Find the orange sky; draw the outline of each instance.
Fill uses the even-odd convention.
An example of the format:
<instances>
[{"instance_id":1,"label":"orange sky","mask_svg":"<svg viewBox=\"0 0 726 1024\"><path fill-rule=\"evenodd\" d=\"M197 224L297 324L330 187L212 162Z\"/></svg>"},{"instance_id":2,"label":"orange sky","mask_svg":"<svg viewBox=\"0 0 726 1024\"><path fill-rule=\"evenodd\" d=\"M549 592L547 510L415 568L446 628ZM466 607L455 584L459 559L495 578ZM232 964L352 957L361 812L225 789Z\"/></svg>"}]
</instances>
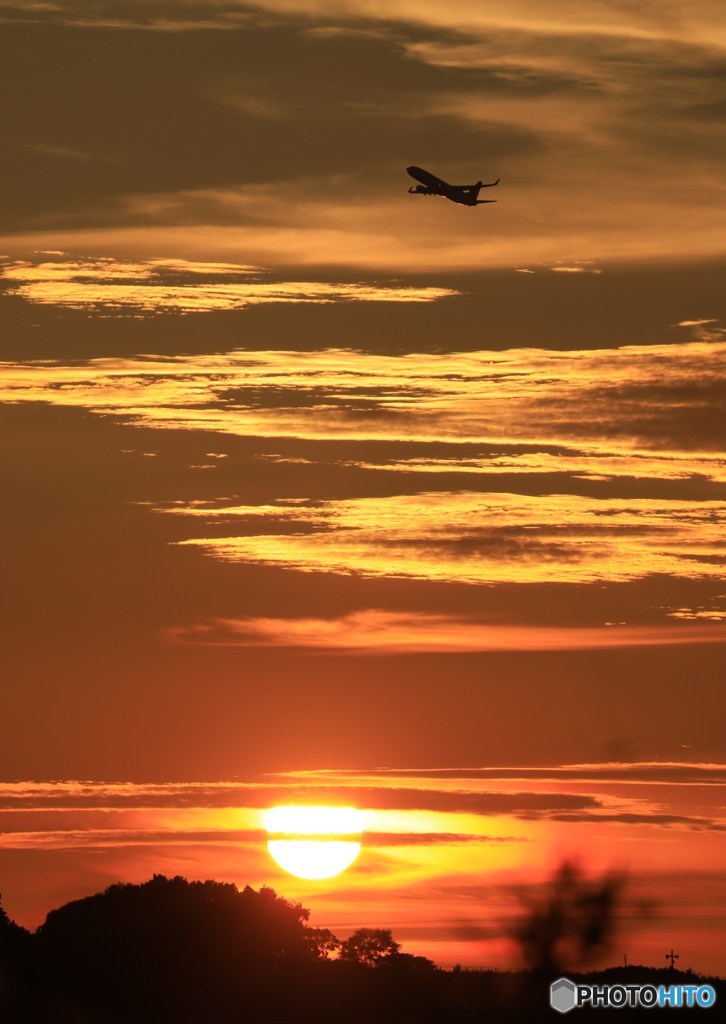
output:
<instances>
[{"instance_id":1,"label":"orange sky","mask_svg":"<svg viewBox=\"0 0 726 1024\"><path fill-rule=\"evenodd\" d=\"M344 933L362 925L391 927L406 949L449 963L512 965L507 923L562 857L578 857L586 871L626 870L633 898L655 901L654 917L626 913L617 956L657 964L673 944L687 967L724 972L726 893L723 883L726 590L723 578L724 418L724 76L726 15L716 0L577 4L538 2L323 0L70 0L48 5L3 1L1 79L8 106L0 149L0 454L4 548L0 891L9 914L32 926L61 901L158 871L272 886L311 907L314 923ZM361 856L346 874L328 883L295 881L268 858L260 810L273 803L328 799L358 806L368 815ZM483 211L407 193L411 163L458 182L502 179Z\"/></svg>"}]
</instances>

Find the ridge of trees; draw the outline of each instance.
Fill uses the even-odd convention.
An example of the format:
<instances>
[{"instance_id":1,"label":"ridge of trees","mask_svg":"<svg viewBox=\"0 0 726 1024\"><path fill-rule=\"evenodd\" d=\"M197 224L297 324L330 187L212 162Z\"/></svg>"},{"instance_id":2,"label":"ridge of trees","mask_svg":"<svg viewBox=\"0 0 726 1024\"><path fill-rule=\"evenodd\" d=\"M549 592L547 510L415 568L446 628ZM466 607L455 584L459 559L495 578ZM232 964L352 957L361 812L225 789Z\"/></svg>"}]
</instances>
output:
<instances>
[{"instance_id":1,"label":"ridge of trees","mask_svg":"<svg viewBox=\"0 0 726 1024\"><path fill-rule=\"evenodd\" d=\"M272 1007L280 1020L297 1020L296 992L324 984L331 994L338 989L352 991L366 984L359 979L375 970L388 976L437 971L432 961L403 953L388 929L360 929L342 941L328 929L309 926L309 910L264 886L258 890L215 881L194 881L157 874L142 884L116 883L97 894L73 901L51 912L33 935L11 921L0 906L0 1020L24 1020L22 1014L31 1006L30 1019L114 1022L174 1020L216 1021L239 1020L239 1007L259 1013Z\"/></svg>"},{"instance_id":2,"label":"ridge of trees","mask_svg":"<svg viewBox=\"0 0 726 1024\"><path fill-rule=\"evenodd\" d=\"M575 866L563 864L548 886L529 897L522 917L510 934L519 944L526 971L442 971L426 958L404 953L388 929L360 928L343 941L326 928L311 927L308 910L271 889L156 875L142 884L120 883L52 911L34 934L12 922L0 905L0 1022L32 1024L39 1020L62 1024L153 1024L163 1020L181 1024L235 1024L265 1020L285 1024L362 1024L376 1018L401 1024L444 1024L461 1020L551 1021L548 993L549 982L566 970L574 978L591 957L602 952L611 938L623 880L613 876L587 880ZM607 980L689 980L697 974L631 967L610 969Z\"/></svg>"}]
</instances>

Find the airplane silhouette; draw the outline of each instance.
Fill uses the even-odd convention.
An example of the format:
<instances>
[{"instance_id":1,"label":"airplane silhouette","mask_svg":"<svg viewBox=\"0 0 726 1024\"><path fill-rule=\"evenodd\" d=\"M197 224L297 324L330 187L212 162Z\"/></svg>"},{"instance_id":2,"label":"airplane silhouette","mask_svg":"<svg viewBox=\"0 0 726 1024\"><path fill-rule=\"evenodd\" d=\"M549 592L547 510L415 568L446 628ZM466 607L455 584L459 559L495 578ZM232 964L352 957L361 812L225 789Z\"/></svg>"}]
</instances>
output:
<instances>
[{"instance_id":1,"label":"airplane silhouette","mask_svg":"<svg viewBox=\"0 0 726 1024\"><path fill-rule=\"evenodd\" d=\"M411 166L406 168L408 174L416 180L422 183L417 186L409 188L409 193L442 196L453 202L469 206L493 202L497 200L478 200L479 190L484 187L492 187L498 184L500 179L490 183L483 183L481 180L472 185L451 185L427 171L417 166Z\"/></svg>"}]
</instances>

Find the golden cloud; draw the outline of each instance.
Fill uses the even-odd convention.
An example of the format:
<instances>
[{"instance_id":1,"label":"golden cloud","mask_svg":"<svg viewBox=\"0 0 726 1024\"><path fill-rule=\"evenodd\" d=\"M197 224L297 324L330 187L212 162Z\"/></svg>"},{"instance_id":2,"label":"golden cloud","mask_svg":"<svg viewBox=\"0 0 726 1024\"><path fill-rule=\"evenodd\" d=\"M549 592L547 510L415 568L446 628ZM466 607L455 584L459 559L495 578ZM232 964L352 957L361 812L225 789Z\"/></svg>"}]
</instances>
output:
<instances>
[{"instance_id":1,"label":"golden cloud","mask_svg":"<svg viewBox=\"0 0 726 1024\"><path fill-rule=\"evenodd\" d=\"M8 262L0 268L1 276L12 286L13 294L35 303L64 306L76 309L92 308L102 312L175 312L182 313L239 309L262 303L322 303L352 301L428 302L458 293L446 288L378 286L374 284L280 281L264 280L265 273L261 268L225 263L206 263L175 259L155 259L135 262L101 258L87 258L78 260L59 260L34 263L22 260Z\"/></svg>"},{"instance_id":2,"label":"golden cloud","mask_svg":"<svg viewBox=\"0 0 726 1024\"><path fill-rule=\"evenodd\" d=\"M216 646L278 646L312 648L321 651L354 651L360 654L456 653L473 651L594 649L620 647L718 642L726 643L726 630L715 630L709 627L674 629L670 626L610 626L583 628L501 625L477 622L447 615L370 609L331 619L309 618L288 619L276 618L217 619L197 626L170 629L165 632L170 638L183 642Z\"/></svg>"},{"instance_id":3,"label":"golden cloud","mask_svg":"<svg viewBox=\"0 0 726 1024\"><path fill-rule=\"evenodd\" d=\"M618 581L638 579L657 573L696 579L720 579L724 505L717 502L668 501L653 499L591 499L573 495L525 495L443 491L388 497L315 502L279 502L271 506L191 507L189 514L224 518L228 525L237 519L243 535L245 522L259 517L268 522L263 534L200 538L180 543L202 547L220 559L279 566L306 572L351 573L367 577L394 577L475 584ZM179 505L174 511L183 515L186 509Z\"/></svg>"}]
</instances>

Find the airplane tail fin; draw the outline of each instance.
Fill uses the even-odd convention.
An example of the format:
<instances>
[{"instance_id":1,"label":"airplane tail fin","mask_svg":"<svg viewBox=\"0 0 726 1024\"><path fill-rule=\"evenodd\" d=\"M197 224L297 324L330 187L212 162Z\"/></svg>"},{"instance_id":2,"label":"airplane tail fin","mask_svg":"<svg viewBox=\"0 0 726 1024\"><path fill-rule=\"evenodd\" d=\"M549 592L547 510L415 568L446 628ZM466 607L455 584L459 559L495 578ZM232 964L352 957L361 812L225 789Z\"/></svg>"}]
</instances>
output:
<instances>
[{"instance_id":1,"label":"airplane tail fin","mask_svg":"<svg viewBox=\"0 0 726 1024\"><path fill-rule=\"evenodd\" d=\"M496 186L500 180L499 177L496 181L485 183L480 179L472 188L473 196L476 204L491 202L495 202L495 200L479 200L478 197L482 188Z\"/></svg>"}]
</instances>

